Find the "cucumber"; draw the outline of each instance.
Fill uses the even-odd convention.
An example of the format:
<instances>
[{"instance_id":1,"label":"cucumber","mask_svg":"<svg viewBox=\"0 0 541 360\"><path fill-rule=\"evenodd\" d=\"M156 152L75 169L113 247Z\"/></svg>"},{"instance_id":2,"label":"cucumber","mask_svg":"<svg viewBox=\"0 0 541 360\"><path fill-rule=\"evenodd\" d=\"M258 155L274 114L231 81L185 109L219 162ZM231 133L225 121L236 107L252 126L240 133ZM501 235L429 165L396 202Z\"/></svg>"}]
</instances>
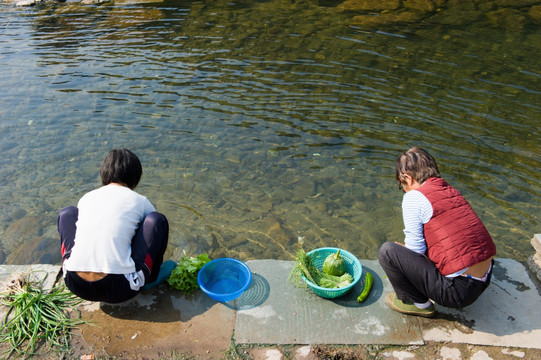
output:
<instances>
[{"instance_id":1,"label":"cucumber","mask_svg":"<svg viewBox=\"0 0 541 360\"><path fill-rule=\"evenodd\" d=\"M363 302L368 296L372 287L373 283L373 277L371 273L370 272L366 272L365 279L364 287L360 295L358 296L357 301L359 303Z\"/></svg>"}]
</instances>

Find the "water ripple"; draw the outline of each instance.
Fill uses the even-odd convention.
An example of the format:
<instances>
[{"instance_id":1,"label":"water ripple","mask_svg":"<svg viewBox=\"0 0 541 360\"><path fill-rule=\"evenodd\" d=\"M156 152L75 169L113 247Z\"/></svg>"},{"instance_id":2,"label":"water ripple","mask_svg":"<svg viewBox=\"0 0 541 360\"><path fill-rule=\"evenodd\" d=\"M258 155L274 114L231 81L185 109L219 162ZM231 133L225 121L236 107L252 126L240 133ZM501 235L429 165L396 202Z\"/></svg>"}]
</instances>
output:
<instances>
[{"instance_id":1,"label":"water ripple","mask_svg":"<svg viewBox=\"0 0 541 360\"><path fill-rule=\"evenodd\" d=\"M394 161L400 152L415 144L427 147L439 161L443 175L466 195L497 240L499 256L522 259L529 250L529 237L539 228L541 151L539 147L541 103L537 84L541 73L538 62L531 61L538 53L537 32L514 34L474 24L466 28L421 24L368 31L347 27L333 9L306 3L184 3L180 6L167 1L162 4L135 4L86 7L71 3L25 10L0 7L0 70L2 120L0 124L1 178L0 192L7 211L0 221L1 252L8 254L15 240L23 237L12 213L43 214L37 225L44 236L55 237L55 216L61 207L75 203L84 192L99 184L97 169L106 151L115 146L129 146L143 159L145 174L139 189L171 218L172 256L187 251L209 251L214 256L235 256L241 258L287 258L298 236L306 236L312 246L342 245L362 257L374 257L381 242L401 239L400 195L394 182Z\"/></svg>"}]
</instances>

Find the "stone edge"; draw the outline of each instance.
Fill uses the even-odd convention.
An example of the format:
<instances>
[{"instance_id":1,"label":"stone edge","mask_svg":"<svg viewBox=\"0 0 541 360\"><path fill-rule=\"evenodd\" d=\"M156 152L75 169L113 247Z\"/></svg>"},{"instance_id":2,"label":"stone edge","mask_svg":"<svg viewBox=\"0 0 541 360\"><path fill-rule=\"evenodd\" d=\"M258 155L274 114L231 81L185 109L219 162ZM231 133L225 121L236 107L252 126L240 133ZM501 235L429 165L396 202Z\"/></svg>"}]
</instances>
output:
<instances>
[{"instance_id":1,"label":"stone edge","mask_svg":"<svg viewBox=\"0 0 541 360\"><path fill-rule=\"evenodd\" d=\"M530 270L535 276L537 283L538 287L541 287L541 234L535 234L531 240L531 243L536 252L535 254L529 257L527 262Z\"/></svg>"}]
</instances>

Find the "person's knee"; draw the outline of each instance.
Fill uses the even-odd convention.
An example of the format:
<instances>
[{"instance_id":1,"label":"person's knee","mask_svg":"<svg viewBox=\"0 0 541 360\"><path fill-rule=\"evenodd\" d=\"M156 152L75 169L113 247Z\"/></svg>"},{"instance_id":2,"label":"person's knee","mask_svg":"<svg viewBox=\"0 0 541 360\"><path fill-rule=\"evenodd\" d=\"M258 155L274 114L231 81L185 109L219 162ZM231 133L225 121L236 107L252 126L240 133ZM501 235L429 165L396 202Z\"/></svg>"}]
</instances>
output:
<instances>
[{"instance_id":1,"label":"person's knee","mask_svg":"<svg viewBox=\"0 0 541 360\"><path fill-rule=\"evenodd\" d=\"M62 209L59 213L57 220L57 227L59 231L64 231L69 228L73 227L77 221L78 217L78 208L74 206L70 206Z\"/></svg>"},{"instance_id":2,"label":"person's knee","mask_svg":"<svg viewBox=\"0 0 541 360\"><path fill-rule=\"evenodd\" d=\"M160 240L162 242L166 244L168 242L169 226L167 218L163 214L156 212L150 212L145 218L143 224L144 228L146 229L145 232L150 231L154 233Z\"/></svg>"},{"instance_id":3,"label":"person's knee","mask_svg":"<svg viewBox=\"0 0 541 360\"><path fill-rule=\"evenodd\" d=\"M394 253L394 247L398 244L396 244L392 242L386 242L381 245L378 255L378 260L380 264L387 263L389 262L390 254Z\"/></svg>"},{"instance_id":4,"label":"person's knee","mask_svg":"<svg viewBox=\"0 0 541 360\"><path fill-rule=\"evenodd\" d=\"M144 220L145 226L156 227L163 227L165 226L168 230L168 223L167 218L163 214L156 212L151 212L146 216Z\"/></svg>"},{"instance_id":5,"label":"person's knee","mask_svg":"<svg viewBox=\"0 0 541 360\"><path fill-rule=\"evenodd\" d=\"M389 242L384 242L379 249L378 258L383 257L381 256L386 256L391 248L393 243Z\"/></svg>"},{"instance_id":6,"label":"person's knee","mask_svg":"<svg viewBox=\"0 0 541 360\"><path fill-rule=\"evenodd\" d=\"M63 208L59 213L59 219L62 219L67 217L70 218L77 218L78 214L78 208L75 206L70 206Z\"/></svg>"}]
</instances>

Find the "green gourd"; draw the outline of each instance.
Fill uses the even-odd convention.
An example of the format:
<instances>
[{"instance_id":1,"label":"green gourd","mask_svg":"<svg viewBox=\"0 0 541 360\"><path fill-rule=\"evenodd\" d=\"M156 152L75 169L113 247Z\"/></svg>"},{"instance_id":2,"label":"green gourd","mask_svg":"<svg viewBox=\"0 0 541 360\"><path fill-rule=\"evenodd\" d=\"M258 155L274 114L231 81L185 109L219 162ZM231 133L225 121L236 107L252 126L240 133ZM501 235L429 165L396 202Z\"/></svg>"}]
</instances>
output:
<instances>
[{"instance_id":1,"label":"green gourd","mask_svg":"<svg viewBox=\"0 0 541 360\"><path fill-rule=\"evenodd\" d=\"M371 273L366 271L364 287L363 290L357 299L357 302L361 303L362 302L367 298L369 294L373 284L373 277Z\"/></svg>"},{"instance_id":2,"label":"green gourd","mask_svg":"<svg viewBox=\"0 0 541 360\"><path fill-rule=\"evenodd\" d=\"M340 249L335 254L331 254L327 256L323 264L323 268L322 269L325 274L336 276L342 276L346 271L346 264L344 259L340 255Z\"/></svg>"}]
</instances>

